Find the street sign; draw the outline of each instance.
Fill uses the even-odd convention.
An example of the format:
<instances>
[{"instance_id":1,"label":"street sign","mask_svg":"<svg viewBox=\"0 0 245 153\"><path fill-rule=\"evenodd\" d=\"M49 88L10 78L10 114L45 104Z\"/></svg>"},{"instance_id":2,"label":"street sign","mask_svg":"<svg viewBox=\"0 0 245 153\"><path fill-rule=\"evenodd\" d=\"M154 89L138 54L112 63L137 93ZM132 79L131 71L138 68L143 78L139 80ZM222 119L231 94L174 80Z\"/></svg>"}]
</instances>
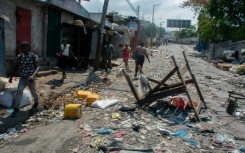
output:
<instances>
[{"instance_id":1,"label":"street sign","mask_svg":"<svg viewBox=\"0 0 245 153\"><path fill-rule=\"evenodd\" d=\"M137 31L138 27L138 24L135 22L129 22L128 24L128 28L131 30Z\"/></svg>"},{"instance_id":2,"label":"street sign","mask_svg":"<svg viewBox=\"0 0 245 153\"><path fill-rule=\"evenodd\" d=\"M167 19L167 27L170 28L190 28L191 26L191 20L186 20L172 19Z\"/></svg>"}]
</instances>

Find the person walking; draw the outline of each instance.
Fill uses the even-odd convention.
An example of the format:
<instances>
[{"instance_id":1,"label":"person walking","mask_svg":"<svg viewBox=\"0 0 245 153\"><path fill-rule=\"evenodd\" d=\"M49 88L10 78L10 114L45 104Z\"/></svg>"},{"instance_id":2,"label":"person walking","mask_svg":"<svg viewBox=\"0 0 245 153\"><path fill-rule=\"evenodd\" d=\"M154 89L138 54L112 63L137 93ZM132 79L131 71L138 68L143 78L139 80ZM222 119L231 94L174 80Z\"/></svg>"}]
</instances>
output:
<instances>
[{"instance_id":1,"label":"person walking","mask_svg":"<svg viewBox=\"0 0 245 153\"><path fill-rule=\"evenodd\" d=\"M139 47L138 45L133 52L133 54L132 55L135 60L135 79L137 76L138 70L138 66L142 67L140 68L143 69L143 65L145 60L145 56L150 64L149 56L148 58L147 50L144 46L144 42L141 42Z\"/></svg>"},{"instance_id":2,"label":"person walking","mask_svg":"<svg viewBox=\"0 0 245 153\"><path fill-rule=\"evenodd\" d=\"M114 46L109 42L111 41L107 41L105 47L104 60L105 70L108 71L108 66L110 70L112 69L112 65L111 63L112 57L116 57L115 56Z\"/></svg>"},{"instance_id":3,"label":"person walking","mask_svg":"<svg viewBox=\"0 0 245 153\"><path fill-rule=\"evenodd\" d=\"M17 57L17 62L13 72L9 80L9 83L12 83L12 79L15 75L17 71L18 70L19 70L20 78L16 95L16 97L15 101L13 105L14 111L12 114L12 117L15 117L19 111L19 108L23 93L23 91L27 85L34 99L34 104L31 109L31 113L34 113L38 111L38 97L36 89L36 74L38 73L39 69L39 59L37 55L33 53L31 53L31 49L29 43L25 41L20 44L21 55L20 53Z\"/></svg>"},{"instance_id":4,"label":"person walking","mask_svg":"<svg viewBox=\"0 0 245 153\"><path fill-rule=\"evenodd\" d=\"M76 61L77 59L73 52L71 48L71 45L66 42L68 41L67 38L63 38L62 40L62 44L60 48L60 52L58 54L57 52L58 60L58 64L57 64L62 70L62 77L61 81L63 84L64 80L65 78L66 80L66 71L68 64L68 58L71 52L72 55L75 59Z\"/></svg>"},{"instance_id":5,"label":"person walking","mask_svg":"<svg viewBox=\"0 0 245 153\"><path fill-rule=\"evenodd\" d=\"M122 52L123 56L123 62L125 63L125 67L127 72L131 72L130 68L129 70L128 60L129 62L130 52L129 45L127 44L125 44L125 46L123 50L122 49L123 54Z\"/></svg>"}]
</instances>

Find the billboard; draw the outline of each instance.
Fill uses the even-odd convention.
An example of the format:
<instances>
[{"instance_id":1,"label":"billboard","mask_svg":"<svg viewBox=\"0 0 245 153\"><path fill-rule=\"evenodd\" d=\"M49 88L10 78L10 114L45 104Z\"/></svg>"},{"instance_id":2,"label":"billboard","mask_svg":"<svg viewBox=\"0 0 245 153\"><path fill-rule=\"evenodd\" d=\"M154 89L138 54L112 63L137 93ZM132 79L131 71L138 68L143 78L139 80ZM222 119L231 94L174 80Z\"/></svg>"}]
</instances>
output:
<instances>
[{"instance_id":1,"label":"billboard","mask_svg":"<svg viewBox=\"0 0 245 153\"><path fill-rule=\"evenodd\" d=\"M167 27L170 28L190 28L191 26L191 20L186 20L172 19L167 19Z\"/></svg>"}]
</instances>

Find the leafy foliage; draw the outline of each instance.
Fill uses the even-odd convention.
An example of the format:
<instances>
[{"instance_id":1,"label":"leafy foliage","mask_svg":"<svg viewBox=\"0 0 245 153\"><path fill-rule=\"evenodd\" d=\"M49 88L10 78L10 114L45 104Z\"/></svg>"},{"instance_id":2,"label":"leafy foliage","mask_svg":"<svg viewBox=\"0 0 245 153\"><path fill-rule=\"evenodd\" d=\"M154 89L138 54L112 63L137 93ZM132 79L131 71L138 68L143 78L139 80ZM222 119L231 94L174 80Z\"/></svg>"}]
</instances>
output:
<instances>
[{"instance_id":1,"label":"leafy foliage","mask_svg":"<svg viewBox=\"0 0 245 153\"><path fill-rule=\"evenodd\" d=\"M245 39L245 27L244 29L245 23L245 1L243 0L188 0L184 2L183 2L181 6L182 7L191 7L194 11L199 10L198 23L198 27L201 41L204 42L208 42L206 41L211 40L212 42L221 40L223 41L228 40L232 40L236 41L240 40Z\"/></svg>"}]
</instances>

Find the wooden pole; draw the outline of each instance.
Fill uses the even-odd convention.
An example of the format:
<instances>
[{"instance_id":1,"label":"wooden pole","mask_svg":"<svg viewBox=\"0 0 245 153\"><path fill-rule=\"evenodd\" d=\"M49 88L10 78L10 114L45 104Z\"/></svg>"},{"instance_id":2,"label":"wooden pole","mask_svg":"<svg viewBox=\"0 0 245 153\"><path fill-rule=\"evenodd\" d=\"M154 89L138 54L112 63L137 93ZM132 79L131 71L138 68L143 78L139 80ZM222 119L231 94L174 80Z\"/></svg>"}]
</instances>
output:
<instances>
[{"instance_id":1,"label":"wooden pole","mask_svg":"<svg viewBox=\"0 0 245 153\"><path fill-rule=\"evenodd\" d=\"M98 39L99 45L98 43L97 50L95 60L94 67L96 71L99 67L100 61L101 52L103 45L103 37L105 33L105 28L104 30L106 16L109 2L109 0L105 0L104 2L102 16L101 15L100 30L100 37Z\"/></svg>"},{"instance_id":2,"label":"wooden pole","mask_svg":"<svg viewBox=\"0 0 245 153\"><path fill-rule=\"evenodd\" d=\"M207 109L207 106L201 91L198 84L196 79L194 75L191 70L189 63L187 59L187 57L185 53L185 51L183 51L184 58L186 63L187 69L188 69L193 80L195 86L197 90L198 94L206 109Z\"/></svg>"},{"instance_id":3,"label":"wooden pole","mask_svg":"<svg viewBox=\"0 0 245 153\"><path fill-rule=\"evenodd\" d=\"M197 111L194 104L193 103L192 99L188 90L186 86L186 84L183 78L180 73L179 69L178 68L177 73L184 87L189 100L193 108L195 116L197 121L200 121ZM172 59L174 63L175 67L178 67L177 63L174 56L172 56Z\"/></svg>"}]
</instances>

